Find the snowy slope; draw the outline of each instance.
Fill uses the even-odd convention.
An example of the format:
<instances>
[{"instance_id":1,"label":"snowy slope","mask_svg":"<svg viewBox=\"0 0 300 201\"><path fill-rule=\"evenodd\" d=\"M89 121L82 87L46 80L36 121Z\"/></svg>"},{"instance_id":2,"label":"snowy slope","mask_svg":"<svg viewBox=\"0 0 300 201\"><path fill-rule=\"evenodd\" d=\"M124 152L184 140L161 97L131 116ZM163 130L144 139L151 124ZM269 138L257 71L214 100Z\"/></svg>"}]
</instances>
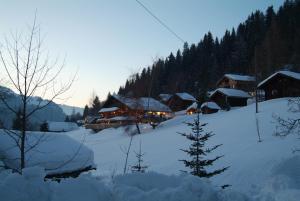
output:
<instances>
[{"instance_id":1,"label":"snowy slope","mask_svg":"<svg viewBox=\"0 0 300 201\"><path fill-rule=\"evenodd\" d=\"M64 121L65 119L65 115L63 111L58 105L53 102L46 107L40 110L39 110L32 115L31 122L31 128L34 130L39 129L39 124L45 121ZM8 103L10 107L15 109L16 111L20 108L21 102L21 97L10 89L2 86L0 86L0 94L5 96L4 97L6 98L6 102ZM15 114L9 110L5 104L1 101L0 102L0 120L6 128L11 128L13 119L15 119ZM28 103L28 111L30 111L36 108L37 104L41 103L41 105L42 105L48 102L43 100L39 97L31 97Z\"/></svg>"},{"instance_id":2,"label":"snowy slope","mask_svg":"<svg viewBox=\"0 0 300 201\"><path fill-rule=\"evenodd\" d=\"M300 169L300 159L296 154L292 154L292 149L299 144L299 140L295 140L295 136L289 136L288 138L282 139L274 136L275 126L272 114L277 113L284 117L300 114L291 114L287 112L287 99L278 99L260 103L259 108L260 112L258 116L262 142L258 142L255 120L255 105L250 105L246 107L232 110L228 112L222 112L201 116L201 121L209 124L205 127L207 131L213 131L216 135L210 139L208 145L224 144L210 156L219 155L225 156L216 162L214 168L230 166L229 170L218 176L212 179L213 183L219 186L225 184L231 184L233 189L244 192L256 192L259 186L266 186L266 184L272 177L284 174L292 174L295 181L300 189L300 178L299 171L295 173L291 170L286 172L277 169L283 164L287 164L291 157L295 157L296 165L299 164ZM133 140L132 152L129 158L129 164L132 165L136 162L133 151L138 151L139 142L142 141L142 148L146 155L144 156L145 164L149 166L148 171L155 171L166 174L179 174L181 170L185 170L185 168L179 160L187 157L180 149L188 147L188 141L176 132L188 132L189 130L183 122L192 121L195 116L188 116L184 115L165 122L153 130L147 125L143 125L143 134L135 136ZM85 144L94 151L95 158L95 162L98 166L96 175L110 175L114 172L121 173L123 168L125 157L120 148L120 147L127 147L130 139L121 127L117 129L107 129L95 134L83 129L67 133L67 134L76 139L81 139L84 134L86 138Z\"/></svg>"},{"instance_id":3,"label":"snowy slope","mask_svg":"<svg viewBox=\"0 0 300 201\"><path fill-rule=\"evenodd\" d=\"M59 106L63 111L66 115L70 115L74 112L73 111L76 113L80 113L82 116L83 112L84 109L80 107L75 106L71 106L63 104L58 104Z\"/></svg>"}]
</instances>

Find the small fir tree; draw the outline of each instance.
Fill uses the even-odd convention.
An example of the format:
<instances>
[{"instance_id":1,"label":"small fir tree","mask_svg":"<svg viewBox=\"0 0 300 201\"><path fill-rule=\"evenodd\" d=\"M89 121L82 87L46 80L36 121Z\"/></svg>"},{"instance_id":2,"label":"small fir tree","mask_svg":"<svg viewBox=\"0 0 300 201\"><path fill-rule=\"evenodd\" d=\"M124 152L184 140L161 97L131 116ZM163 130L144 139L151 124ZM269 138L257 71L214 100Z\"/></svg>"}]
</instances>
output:
<instances>
[{"instance_id":1,"label":"small fir tree","mask_svg":"<svg viewBox=\"0 0 300 201\"><path fill-rule=\"evenodd\" d=\"M99 111L101 108L101 103L98 96L97 95L93 101L91 111L92 111L92 115L97 115Z\"/></svg>"},{"instance_id":2,"label":"small fir tree","mask_svg":"<svg viewBox=\"0 0 300 201\"><path fill-rule=\"evenodd\" d=\"M46 121L44 122L40 125L40 131L44 132L48 132L49 130L49 126L47 122Z\"/></svg>"},{"instance_id":3,"label":"small fir tree","mask_svg":"<svg viewBox=\"0 0 300 201\"><path fill-rule=\"evenodd\" d=\"M85 119L89 114L89 109L88 105L85 105L83 113L83 119Z\"/></svg>"},{"instance_id":4,"label":"small fir tree","mask_svg":"<svg viewBox=\"0 0 300 201\"><path fill-rule=\"evenodd\" d=\"M230 167L226 167L212 171L208 172L205 167L212 166L215 161L219 159L224 156L217 156L212 159L207 159L207 155L222 145L220 144L210 148L205 148L205 144L208 139L214 135L212 132L204 132L203 128L208 124L204 123L200 123L200 116L198 111L197 117L194 121L193 123L187 123L187 125L191 128L192 132L187 134L188 133L179 133L184 136L189 140L192 141L190 146L189 149L180 149L183 151L187 153L191 158L190 160L179 160L184 162L185 166L191 169L190 174L200 177L204 177L208 178L214 176L223 172L229 168Z\"/></svg>"},{"instance_id":5,"label":"small fir tree","mask_svg":"<svg viewBox=\"0 0 300 201\"><path fill-rule=\"evenodd\" d=\"M139 152L135 152L137 160L137 161L136 165L132 166L131 169L132 173L138 172L140 173L144 173L145 171L148 167L149 166L143 165L143 156L146 154L142 152L141 145L141 141L140 143Z\"/></svg>"}]
</instances>

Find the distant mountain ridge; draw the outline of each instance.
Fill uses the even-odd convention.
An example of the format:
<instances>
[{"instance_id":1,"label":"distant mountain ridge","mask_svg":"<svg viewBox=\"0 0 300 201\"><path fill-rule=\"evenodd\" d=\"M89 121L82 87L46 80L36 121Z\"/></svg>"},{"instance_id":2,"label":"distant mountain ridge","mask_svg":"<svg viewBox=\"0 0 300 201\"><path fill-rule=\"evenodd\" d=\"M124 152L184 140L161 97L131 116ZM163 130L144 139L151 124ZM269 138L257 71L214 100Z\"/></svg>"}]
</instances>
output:
<instances>
[{"instance_id":1,"label":"distant mountain ridge","mask_svg":"<svg viewBox=\"0 0 300 201\"><path fill-rule=\"evenodd\" d=\"M66 117L66 115L61 107L57 104L53 102L52 101L49 105L42 109L35 112L30 120L30 126L32 130L36 130L39 129L39 124L45 121L64 121ZM12 108L17 111L20 108L21 104L21 97L10 89L6 87L2 86L0 86L0 94L5 97L6 101L9 105ZM7 107L0 99L0 120L5 128L10 128L12 127L12 123L15 118L15 114L7 108ZM28 111L32 110L36 108L37 104L41 103L41 105L48 103L48 101L44 100L39 97L30 97L30 99L28 105Z\"/></svg>"},{"instance_id":2,"label":"distant mountain ridge","mask_svg":"<svg viewBox=\"0 0 300 201\"><path fill-rule=\"evenodd\" d=\"M82 116L83 112L84 109L80 107L67 105L63 104L58 104L63 111L66 115L72 115L73 111L75 113L80 113Z\"/></svg>"}]
</instances>

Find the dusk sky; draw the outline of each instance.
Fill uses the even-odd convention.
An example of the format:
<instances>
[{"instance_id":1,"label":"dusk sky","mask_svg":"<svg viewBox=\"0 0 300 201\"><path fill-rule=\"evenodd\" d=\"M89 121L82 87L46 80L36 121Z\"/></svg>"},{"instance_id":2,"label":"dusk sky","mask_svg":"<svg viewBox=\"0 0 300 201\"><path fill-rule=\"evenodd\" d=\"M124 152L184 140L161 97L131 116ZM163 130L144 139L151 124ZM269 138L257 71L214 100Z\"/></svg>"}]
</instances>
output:
<instances>
[{"instance_id":1,"label":"dusk sky","mask_svg":"<svg viewBox=\"0 0 300 201\"><path fill-rule=\"evenodd\" d=\"M69 95L73 97L62 103L83 107L88 101L93 91L103 100L109 92L117 92L119 87L124 84L129 75L151 65L156 58L165 57L183 46L183 43L162 26L152 17L134 0L100 0L96 1L88 0L57 0L47 1L37 0L19 1L12 0L8 1L1 1L0 24L0 40L3 41L4 35L16 30L26 30L26 26L32 23L36 9L37 11L37 22L41 25L42 33L45 37L44 47L54 56L58 55L62 57L66 56L66 68L64 72L66 78L78 70L77 79L72 88ZM250 13L258 9L265 11L268 6L273 5L276 10L282 4L283 0L155 0L140 0L157 16L176 32L179 36L189 43L198 43L206 32L211 31L214 36L222 36L225 30L234 27L245 20Z\"/></svg>"}]
</instances>

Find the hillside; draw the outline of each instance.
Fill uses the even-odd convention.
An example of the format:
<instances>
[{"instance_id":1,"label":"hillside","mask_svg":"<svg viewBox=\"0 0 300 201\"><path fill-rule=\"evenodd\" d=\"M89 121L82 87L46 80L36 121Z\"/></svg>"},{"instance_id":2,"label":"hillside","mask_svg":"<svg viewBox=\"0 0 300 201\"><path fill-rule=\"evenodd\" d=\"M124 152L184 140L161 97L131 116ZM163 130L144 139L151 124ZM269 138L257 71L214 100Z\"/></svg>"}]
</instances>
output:
<instances>
[{"instance_id":1,"label":"hillside","mask_svg":"<svg viewBox=\"0 0 300 201\"><path fill-rule=\"evenodd\" d=\"M83 112L83 108L74 106L71 106L63 104L58 104L59 106L63 111L66 115L72 115L73 111L75 113L80 113L82 116Z\"/></svg>"},{"instance_id":2,"label":"hillside","mask_svg":"<svg viewBox=\"0 0 300 201\"><path fill-rule=\"evenodd\" d=\"M255 120L255 106L254 104L227 112L221 112L213 114L201 116L201 121L208 123L205 131L212 131L216 134L211 139L207 145L224 144L211 155L225 155L215 164L214 168L230 166L229 170L218 176L212 179L214 185L230 184L232 189L245 193L256 192L263 186L268 188L268 185L276 185L276 181L280 185L279 190L292 189L300 189L300 177L299 173L300 161L300 156L292 153L292 149L300 145L299 140L295 140L297 136L292 136L282 139L273 135L276 127L274 121L273 114L277 114L283 117L299 116L299 114L288 112L287 99L277 99L260 103L258 116L262 142L258 142ZM129 165L133 165L136 161L134 151L138 151L138 147L141 140L143 152L145 152L144 160L146 165L149 165L148 171L154 171L166 174L180 174L180 170L185 170L185 168L179 160L187 157L180 149L188 147L188 141L176 132L188 132L189 130L183 122L189 122L196 116L190 116L182 115L165 122L153 130L147 125L142 126L143 134L134 136L131 154L129 157ZM71 132L68 135L78 140L85 139L84 144L94 151L95 158L95 162L98 166L97 171L93 174L100 175L111 175L115 172L122 173L124 164L125 156L121 150L121 147L127 147L129 142L130 138L124 131L122 127L117 129L107 129L95 134L84 129ZM270 191L275 190L270 187Z\"/></svg>"},{"instance_id":3,"label":"hillside","mask_svg":"<svg viewBox=\"0 0 300 201\"><path fill-rule=\"evenodd\" d=\"M38 124L42 123L44 121L64 121L65 119L65 115L62 109L58 105L53 102L46 107L38 111L32 116L31 121L31 129L36 130L34 129L39 129ZM19 108L21 104L21 97L8 88L1 86L0 87L0 94L7 98L6 99L6 100L9 105L17 111ZM6 128L11 128L13 120L14 118L15 120L15 114L10 111L1 100L0 103L0 120ZM33 110L40 101L43 104L48 102L43 100L39 97L31 97L29 102L28 105L28 111Z\"/></svg>"},{"instance_id":4,"label":"hillside","mask_svg":"<svg viewBox=\"0 0 300 201\"><path fill-rule=\"evenodd\" d=\"M270 7L265 11L256 11L250 14L245 21L240 23L236 28L229 27L221 38L217 38L210 31L202 37L198 44L189 44L185 43L182 49L171 53L167 57L158 59L152 65L133 75L119 88L119 94L124 95L129 94L137 97L148 96L156 97L161 93L189 92L199 99L204 99L207 91L214 88L217 81L225 73L249 74L254 76L256 67L258 81L262 80L275 71L284 68L296 71L300 71L300 28L300 1L296 0L287 0L277 11Z\"/></svg>"}]
</instances>

